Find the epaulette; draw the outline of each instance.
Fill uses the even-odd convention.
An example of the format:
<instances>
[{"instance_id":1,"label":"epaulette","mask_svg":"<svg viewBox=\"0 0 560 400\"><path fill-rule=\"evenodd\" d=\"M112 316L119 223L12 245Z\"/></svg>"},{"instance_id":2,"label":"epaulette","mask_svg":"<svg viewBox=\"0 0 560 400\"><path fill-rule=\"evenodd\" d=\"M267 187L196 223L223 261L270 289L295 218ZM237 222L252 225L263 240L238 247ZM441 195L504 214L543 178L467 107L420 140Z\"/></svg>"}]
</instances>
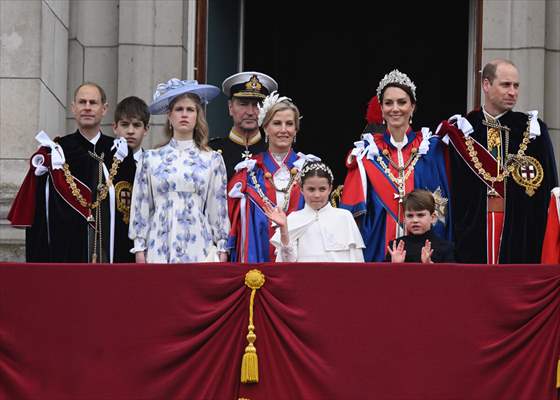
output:
<instances>
[{"instance_id":1,"label":"epaulette","mask_svg":"<svg viewBox=\"0 0 560 400\"><path fill-rule=\"evenodd\" d=\"M217 149L213 147L212 148L212 143L218 141L224 138L218 137L213 137L215 138L210 138L208 142L208 145L210 145L212 149L220 154L224 153L223 152L222 149Z\"/></svg>"}]
</instances>

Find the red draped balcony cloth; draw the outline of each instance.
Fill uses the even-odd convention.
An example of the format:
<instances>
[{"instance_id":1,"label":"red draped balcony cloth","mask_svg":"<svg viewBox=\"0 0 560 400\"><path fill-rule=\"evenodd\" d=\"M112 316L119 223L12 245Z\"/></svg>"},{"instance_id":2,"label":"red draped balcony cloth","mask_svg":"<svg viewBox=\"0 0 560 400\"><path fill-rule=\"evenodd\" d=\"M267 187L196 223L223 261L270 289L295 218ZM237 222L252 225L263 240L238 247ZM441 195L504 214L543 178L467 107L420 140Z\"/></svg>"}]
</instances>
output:
<instances>
[{"instance_id":1,"label":"red draped balcony cloth","mask_svg":"<svg viewBox=\"0 0 560 400\"><path fill-rule=\"evenodd\" d=\"M6 264L0 264L0 399L83 400L144 399L382 399L478 400L519 399L534 400L555 399L560 335L560 266L513 266L346 264L233 265L229 264L159 265L82 265ZM266 282L255 296L254 318L260 382L255 384L240 384L241 361L247 341L250 291L244 284L245 273L256 267L265 275Z\"/></svg>"}]
</instances>

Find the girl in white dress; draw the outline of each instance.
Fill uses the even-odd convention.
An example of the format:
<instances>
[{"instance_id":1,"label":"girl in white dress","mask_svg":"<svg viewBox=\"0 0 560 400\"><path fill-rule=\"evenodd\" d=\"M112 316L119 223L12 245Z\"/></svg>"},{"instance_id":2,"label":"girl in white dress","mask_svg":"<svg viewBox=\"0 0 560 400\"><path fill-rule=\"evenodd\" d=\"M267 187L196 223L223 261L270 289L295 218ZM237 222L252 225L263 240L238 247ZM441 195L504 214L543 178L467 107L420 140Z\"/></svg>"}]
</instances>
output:
<instances>
[{"instance_id":1,"label":"girl in white dress","mask_svg":"<svg viewBox=\"0 0 560 400\"><path fill-rule=\"evenodd\" d=\"M271 239L271 243L275 246L277 254L276 262L364 262L362 250L365 246L357 226L351 213L346 210L332 207L329 202L329 198L332 188L333 176L330 168L321 162L309 162L303 168L300 175L302 192L305 200L305 205L303 209L293 212L287 216L281 208L274 208L268 207L266 211L267 217L278 226L275 233Z\"/></svg>"},{"instance_id":2,"label":"girl in white dress","mask_svg":"<svg viewBox=\"0 0 560 400\"><path fill-rule=\"evenodd\" d=\"M226 198L227 177L224 162L221 155L207 146L208 128L202 105L219 94L219 88L209 85L200 85L195 81L181 81L173 79L164 84L159 84L149 111L153 114L167 114L166 132L171 140L164 146L144 152L137 169L132 197L129 236L134 242L133 252L136 256L136 262L167 263L178 263L208 261L227 261L226 245L229 228Z\"/></svg>"}]
</instances>

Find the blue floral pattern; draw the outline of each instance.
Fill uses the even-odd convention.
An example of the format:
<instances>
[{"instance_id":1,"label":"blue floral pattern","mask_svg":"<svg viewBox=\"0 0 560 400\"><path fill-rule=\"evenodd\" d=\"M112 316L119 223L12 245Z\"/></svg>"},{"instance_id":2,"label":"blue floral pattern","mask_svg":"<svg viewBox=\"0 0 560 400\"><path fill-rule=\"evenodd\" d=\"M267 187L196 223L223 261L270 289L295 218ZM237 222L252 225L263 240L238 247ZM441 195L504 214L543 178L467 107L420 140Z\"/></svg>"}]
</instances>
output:
<instances>
[{"instance_id":1,"label":"blue floral pattern","mask_svg":"<svg viewBox=\"0 0 560 400\"><path fill-rule=\"evenodd\" d=\"M133 189L129 234L135 244L134 251L146 250L146 262L159 263L179 263L204 261L211 246L215 245L220 252L225 250L230 225L228 219L226 193L227 177L223 158L218 152L201 150L193 144L182 150L176 140L172 139L169 144L157 149L145 151L138 166Z\"/></svg>"}]
</instances>

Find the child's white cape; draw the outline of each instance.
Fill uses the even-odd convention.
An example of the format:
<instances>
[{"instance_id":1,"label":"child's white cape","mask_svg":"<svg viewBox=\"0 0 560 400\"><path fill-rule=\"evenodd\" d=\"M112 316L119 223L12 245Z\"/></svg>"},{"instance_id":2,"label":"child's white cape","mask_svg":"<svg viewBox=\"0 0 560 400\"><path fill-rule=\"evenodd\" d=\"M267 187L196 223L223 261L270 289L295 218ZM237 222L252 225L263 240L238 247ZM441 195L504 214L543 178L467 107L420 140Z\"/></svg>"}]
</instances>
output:
<instances>
[{"instance_id":1,"label":"child's white cape","mask_svg":"<svg viewBox=\"0 0 560 400\"><path fill-rule=\"evenodd\" d=\"M290 242L288 246L283 246L281 242L280 231L278 228L270 241L277 249L277 261L314 261L347 262L360 261L354 253L362 253L361 249L365 247L362 237L350 212L346 210L335 208L328 203L319 210L314 210L306 204L302 210L292 212L288 217L288 230ZM286 253L297 252L296 259L285 259ZM313 222L318 222L317 227L312 227Z\"/></svg>"}]
</instances>

